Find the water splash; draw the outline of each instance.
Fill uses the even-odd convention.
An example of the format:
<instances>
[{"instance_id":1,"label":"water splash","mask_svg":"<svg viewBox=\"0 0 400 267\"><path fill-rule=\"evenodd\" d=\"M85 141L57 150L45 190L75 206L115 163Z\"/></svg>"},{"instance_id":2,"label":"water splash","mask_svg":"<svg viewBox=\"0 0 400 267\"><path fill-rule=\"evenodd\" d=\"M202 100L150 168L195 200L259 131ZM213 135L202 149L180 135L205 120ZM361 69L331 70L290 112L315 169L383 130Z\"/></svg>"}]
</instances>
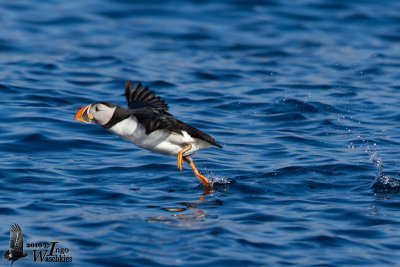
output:
<instances>
[{"instance_id":1,"label":"water splash","mask_svg":"<svg viewBox=\"0 0 400 267\"><path fill-rule=\"evenodd\" d=\"M374 164L378 171L378 175L383 175L383 163L379 155L378 155L376 150L373 150L368 152L370 157L371 162L374 163Z\"/></svg>"},{"instance_id":2,"label":"water splash","mask_svg":"<svg viewBox=\"0 0 400 267\"><path fill-rule=\"evenodd\" d=\"M228 193L229 191L230 185L237 183L233 180L234 179L218 176L213 173L208 171L204 171L204 173L211 183L211 187L204 191L206 195L207 195L215 191Z\"/></svg>"},{"instance_id":3,"label":"water splash","mask_svg":"<svg viewBox=\"0 0 400 267\"><path fill-rule=\"evenodd\" d=\"M211 183L212 181L213 186L217 186L226 185L234 184L236 182L233 179L229 178L222 177L216 176L211 178Z\"/></svg>"},{"instance_id":4,"label":"water splash","mask_svg":"<svg viewBox=\"0 0 400 267\"><path fill-rule=\"evenodd\" d=\"M383 163L380 157L377 152L376 148L377 146L376 142L372 142L374 143L372 145L371 142L372 141L365 139L361 134L357 135L357 138L361 140L363 144L361 145L361 149L363 149L365 153L369 155L369 158L376 168L378 172L378 174L382 174L383 170ZM348 147L350 149L354 149L356 148L353 142L352 141Z\"/></svg>"},{"instance_id":5,"label":"water splash","mask_svg":"<svg viewBox=\"0 0 400 267\"><path fill-rule=\"evenodd\" d=\"M375 193L394 194L399 194L400 192L400 181L394 178L390 177L387 176L382 173L376 177L372 187L373 188Z\"/></svg>"},{"instance_id":6,"label":"water splash","mask_svg":"<svg viewBox=\"0 0 400 267\"><path fill-rule=\"evenodd\" d=\"M381 158L378 154L376 148L376 142L372 146L368 144L369 142L360 135L358 136L366 145L363 150L368 154L371 161L377 169L378 173L371 187L374 191L376 193L392 194L396 194L400 193L400 180L390 177L384 174L383 169L383 162Z\"/></svg>"},{"instance_id":7,"label":"water splash","mask_svg":"<svg viewBox=\"0 0 400 267\"><path fill-rule=\"evenodd\" d=\"M233 179L220 176L219 176L212 172L205 169L203 172L205 176L209 179L212 185L212 187L224 186L234 184L235 182Z\"/></svg>"}]
</instances>

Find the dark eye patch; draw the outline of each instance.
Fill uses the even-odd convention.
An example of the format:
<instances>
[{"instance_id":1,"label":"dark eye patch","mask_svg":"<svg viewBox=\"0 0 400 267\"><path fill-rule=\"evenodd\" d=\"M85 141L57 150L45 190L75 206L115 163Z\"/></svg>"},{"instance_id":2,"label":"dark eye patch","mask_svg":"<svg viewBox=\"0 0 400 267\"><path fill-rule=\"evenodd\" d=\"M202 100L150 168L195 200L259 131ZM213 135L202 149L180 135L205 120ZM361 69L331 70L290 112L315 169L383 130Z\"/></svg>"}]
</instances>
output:
<instances>
[{"instance_id":1,"label":"dark eye patch","mask_svg":"<svg viewBox=\"0 0 400 267\"><path fill-rule=\"evenodd\" d=\"M99 110L98 106L96 106L95 109L96 112L100 111Z\"/></svg>"}]
</instances>

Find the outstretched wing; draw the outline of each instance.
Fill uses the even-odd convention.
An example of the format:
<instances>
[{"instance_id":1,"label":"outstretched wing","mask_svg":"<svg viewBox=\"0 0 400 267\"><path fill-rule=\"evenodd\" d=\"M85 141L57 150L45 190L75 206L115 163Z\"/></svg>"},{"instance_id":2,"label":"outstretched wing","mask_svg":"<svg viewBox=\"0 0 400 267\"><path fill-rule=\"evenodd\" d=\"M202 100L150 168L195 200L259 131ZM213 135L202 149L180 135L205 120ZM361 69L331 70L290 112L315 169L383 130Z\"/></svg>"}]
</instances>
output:
<instances>
[{"instance_id":1,"label":"outstretched wing","mask_svg":"<svg viewBox=\"0 0 400 267\"><path fill-rule=\"evenodd\" d=\"M164 101L159 98L161 97L155 97L154 92L148 90L148 87L143 89L141 84L139 83L135 90L131 81L127 81L125 84L125 94L127 102L129 109L151 108L154 110L164 114L171 115L167 112L168 106Z\"/></svg>"},{"instance_id":2,"label":"outstretched wing","mask_svg":"<svg viewBox=\"0 0 400 267\"><path fill-rule=\"evenodd\" d=\"M18 224L13 224L15 225L11 225L9 229L10 229L10 249L14 249L23 252L23 238L22 231Z\"/></svg>"}]
</instances>

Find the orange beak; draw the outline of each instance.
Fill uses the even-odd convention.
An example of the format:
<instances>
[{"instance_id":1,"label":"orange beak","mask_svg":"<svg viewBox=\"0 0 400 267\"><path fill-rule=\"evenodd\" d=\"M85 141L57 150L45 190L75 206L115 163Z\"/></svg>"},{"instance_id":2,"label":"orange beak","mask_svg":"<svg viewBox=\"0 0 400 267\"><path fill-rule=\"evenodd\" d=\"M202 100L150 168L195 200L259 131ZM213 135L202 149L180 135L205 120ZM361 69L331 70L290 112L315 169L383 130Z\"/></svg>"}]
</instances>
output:
<instances>
[{"instance_id":1,"label":"orange beak","mask_svg":"<svg viewBox=\"0 0 400 267\"><path fill-rule=\"evenodd\" d=\"M82 113L90 106L88 105L84 107L83 107L80 109L79 110L75 115L74 119L78 121L86 123L90 123L90 122L83 120L82 115Z\"/></svg>"}]
</instances>

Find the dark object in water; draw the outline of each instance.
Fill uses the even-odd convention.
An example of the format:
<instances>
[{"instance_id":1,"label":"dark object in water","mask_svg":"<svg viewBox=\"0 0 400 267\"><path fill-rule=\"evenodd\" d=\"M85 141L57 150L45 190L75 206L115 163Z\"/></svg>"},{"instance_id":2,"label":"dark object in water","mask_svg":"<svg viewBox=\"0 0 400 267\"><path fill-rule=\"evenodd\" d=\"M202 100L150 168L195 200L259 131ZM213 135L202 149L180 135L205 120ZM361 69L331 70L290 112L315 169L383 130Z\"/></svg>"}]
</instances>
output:
<instances>
[{"instance_id":1,"label":"dark object in water","mask_svg":"<svg viewBox=\"0 0 400 267\"><path fill-rule=\"evenodd\" d=\"M400 180L398 180L394 178L386 176L385 175L381 173L376 177L372 187L375 193L397 194L399 194L400 192Z\"/></svg>"}]
</instances>

